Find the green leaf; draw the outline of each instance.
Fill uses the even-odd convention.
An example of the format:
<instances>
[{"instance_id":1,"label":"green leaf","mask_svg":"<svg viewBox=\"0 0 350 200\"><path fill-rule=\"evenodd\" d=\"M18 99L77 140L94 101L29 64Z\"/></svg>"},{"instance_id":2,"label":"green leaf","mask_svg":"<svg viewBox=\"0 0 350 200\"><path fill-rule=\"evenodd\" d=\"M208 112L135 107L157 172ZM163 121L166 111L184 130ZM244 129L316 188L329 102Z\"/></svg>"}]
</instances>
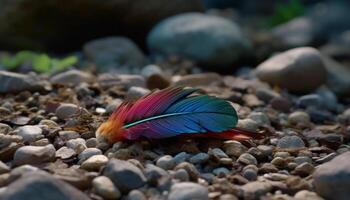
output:
<instances>
[{"instance_id":1,"label":"green leaf","mask_svg":"<svg viewBox=\"0 0 350 200\"><path fill-rule=\"evenodd\" d=\"M78 58L75 56L69 56L64 58L59 60L60 59L55 59L55 63L54 66L55 70L59 71L69 67L77 63L78 62Z\"/></svg>"},{"instance_id":2,"label":"green leaf","mask_svg":"<svg viewBox=\"0 0 350 200\"><path fill-rule=\"evenodd\" d=\"M33 69L39 72L46 73L44 72L49 72L51 68L51 60L49 56L45 54L42 54L37 56L33 59L32 64Z\"/></svg>"}]
</instances>

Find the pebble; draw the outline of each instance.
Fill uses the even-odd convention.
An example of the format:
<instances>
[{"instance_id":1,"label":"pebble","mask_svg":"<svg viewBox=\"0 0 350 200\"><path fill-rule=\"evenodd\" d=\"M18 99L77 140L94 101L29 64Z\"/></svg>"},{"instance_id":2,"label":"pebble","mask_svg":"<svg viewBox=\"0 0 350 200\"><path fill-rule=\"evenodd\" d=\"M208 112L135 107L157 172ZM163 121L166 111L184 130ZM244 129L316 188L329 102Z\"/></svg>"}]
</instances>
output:
<instances>
[{"instance_id":1,"label":"pebble","mask_svg":"<svg viewBox=\"0 0 350 200\"><path fill-rule=\"evenodd\" d=\"M228 169L224 167L219 167L221 168L217 168L213 170L213 174L215 174L217 176L228 175L230 173L230 169L229 171Z\"/></svg>"},{"instance_id":2,"label":"pebble","mask_svg":"<svg viewBox=\"0 0 350 200\"><path fill-rule=\"evenodd\" d=\"M150 90L149 90L145 88L132 86L132 88L131 86L127 92L126 97L126 99L134 100L139 98L145 95L150 93Z\"/></svg>"},{"instance_id":3,"label":"pebble","mask_svg":"<svg viewBox=\"0 0 350 200\"><path fill-rule=\"evenodd\" d=\"M281 138L278 142L277 147L282 149L286 149L301 148L305 147L305 143L303 141L300 137L296 136L292 135L294 136L285 136Z\"/></svg>"},{"instance_id":4,"label":"pebble","mask_svg":"<svg viewBox=\"0 0 350 200\"><path fill-rule=\"evenodd\" d=\"M133 190L131 191L130 191L126 198L128 200L147 200L146 196L139 190Z\"/></svg>"},{"instance_id":5,"label":"pebble","mask_svg":"<svg viewBox=\"0 0 350 200\"><path fill-rule=\"evenodd\" d=\"M58 134L60 138L64 141L69 141L67 140L73 139L80 138L80 134L74 131L59 131Z\"/></svg>"},{"instance_id":6,"label":"pebble","mask_svg":"<svg viewBox=\"0 0 350 200\"><path fill-rule=\"evenodd\" d=\"M305 162L299 165L294 169L293 173L303 177L306 176L310 175L314 170L315 169L313 165L309 163Z\"/></svg>"},{"instance_id":7,"label":"pebble","mask_svg":"<svg viewBox=\"0 0 350 200\"><path fill-rule=\"evenodd\" d=\"M197 181L198 178L200 174L197 169L193 164L187 162L183 162L179 164L173 169L176 170L182 169L186 170L189 175L191 181Z\"/></svg>"},{"instance_id":8,"label":"pebble","mask_svg":"<svg viewBox=\"0 0 350 200\"><path fill-rule=\"evenodd\" d=\"M219 148L213 148L215 149L211 149L208 151L208 155L211 156L213 156L217 158L228 158L228 156L224 151Z\"/></svg>"},{"instance_id":9,"label":"pebble","mask_svg":"<svg viewBox=\"0 0 350 200\"><path fill-rule=\"evenodd\" d=\"M257 122L251 119L247 118L248 119L239 119L237 126L237 127L245 129L252 130L254 131L258 129L259 125Z\"/></svg>"},{"instance_id":10,"label":"pebble","mask_svg":"<svg viewBox=\"0 0 350 200\"><path fill-rule=\"evenodd\" d=\"M209 159L209 155L206 153L201 153L203 152L199 153L193 156L189 159L190 162L194 164L201 164L207 162Z\"/></svg>"},{"instance_id":11,"label":"pebble","mask_svg":"<svg viewBox=\"0 0 350 200\"><path fill-rule=\"evenodd\" d=\"M89 200L90 198L82 192L69 184L56 178L49 174L44 172L33 172L35 173L26 174L26 176L10 184L5 191L1 196L1 200L5 200L24 199L29 200L48 199L56 200L60 199L71 200Z\"/></svg>"},{"instance_id":12,"label":"pebble","mask_svg":"<svg viewBox=\"0 0 350 200\"><path fill-rule=\"evenodd\" d=\"M202 73L200 74L192 74L183 76L178 79L179 80L174 81L174 84L178 86L182 86L185 85L191 87L195 87L211 85L217 85L221 83L222 81L221 77L219 74L215 73Z\"/></svg>"},{"instance_id":13,"label":"pebble","mask_svg":"<svg viewBox=\"0 0 350 200\"><path fill-rule=\"evenodd\" d=\"M71 158L76 155L76 152L72 149L69 148L65 146L62 147L56 151L56 157L59 158L63 159L63 160Z\"/></svg>"},{"instance_id":14,"label":"pebble","mask_svg":"<svg viewBox=\"0 0 350 200\"><path fill-rule=\"evenodd\" d=\"M98 142L96 138L90 138L86 140L86 144L87 148L96 148L98 144Z\"/></svg>"},{"instance_id":15,"label":"pebble","mask_svg":"<svg viewBox=\"0 0 350 200\"><path fill-rule=\"evenodd\" d=\"M60 119L64 120L74 116L78 114L79 113L81 109L76 105L72 104L71 104L66 103L62 104L58 107L57 108L55 112L56 116Z\"/></svg>"},{"instance_id":16,"label":"pebble","mask_svg":"<svg viewBox=\"0 0 350 200\"><path fill-rule=\"evenodd\" d=\"M173 160L175 161L175 164L178 164L183 162L190 158L190 154L189 154L185 152L181 152L174 156Z\"/></svg>"},{"instance_id":17,"label":"pebble","mask_svg":"<svg viewBox=\"0 0 350 200\"><path fill-rule=\"evenodd\" d=\"M315 190L317 193L326 199L335 200L346 200L350 195L350 191L347 189L350 184L350 152L346 152L336 157L330 161L318 166L313 174Z\"/></svg>"},{"instance_id":18,"label":"pebble","mask_svg":"<svg viewBox=\"0 0 350 200\"><path fill-rule=\"evenodd\" d=\"M270 125L270 121L267 115L261 112L253 112L247 117L255 121L258 125L259 126L265 126Z\"/></svg>"},{"instance_id":19,"label":"pebble","mask_svg":"<svg viewBox=\"0 0 350 200\"><path fill-rule=\"evenodd\" d=\"M321 108L323 106L323 102L320 96L316 94L308 94L310 95L305 95L300 97L297 102L298 106L302 108L312 107Z\"/></svg>"},{"instance_id":20,"label":"pebble","mask_svg":"<svg viewBox=\"0 0 350 200\"><path fill-rule=\"evenodd\" d=\"M43 137L42 132L43 132L41 128L38 126L27 125L25 126L20 127L16 130L18 131L17 135L21 136L23 139L23 141L28 143L33 142Z\"/></svg>"},{"instance_id":21,"label":"pebble","mask_svg":"<svg viewBox=\"0 0 350 200\"><path fill-rule=\"evenodd\" d=\"M0 134L4 134L5 135L9 133L12 129L9 125L1 123L0 124Z\"/></svg>"},{"instance_id":22,"label":"pebble","mask_svg":"<svg viewBox=\"0 0 350 200\"><path fill-rule=\"evenodd\" d=\"M82 163L83 162L89 158L95 155L102 155L102 151L100 149L94 148L87 148L78 155L79 161L78 163Z\"/></svg>"},{"instance_id":23,"label":"pebble","mask_svg":"<svg viewBox=\"0 0 350 200\"><path fill-rule=\"evenodd\" d=\"M108 161L108 158L106 156L102 155L94 155L90 157L81 164L81 168L86 170L89 171L99 171L99 169L105 165Z\"/></svg>"},{"instance_id":24,"label":"pebble","mask_svg":"<svg viewBox=\"0 0 350 200\"><path fill-rule=\"evenodd\" d=\"M10 172L10 167L6 165L6 164L1 161L0 162L0 174L2 174Z\"/></svg>"},{"instance_id":25,"label":"pebble","mask_svg":"<svg viewBox=\"0 0 350 200\"><path fill-rule=\"evenodd\" d=\"M271 164L272 164L278 168L280 169L284 169L287 165L287 161L283 158L279 157L275 157L271 162Z\"/></svg>"},{"instance_id":26,"label":"pebble","mask_svg":"<svg viewBox=\"0 0 350 200\"><path fill-rule=\"evenodd\" d=\"M136 189L143 186L146 182L146 178L140 169L128 162L123 160L113 159L111 159L107 164L104 169L103 171L103 175L106 176L111 179L115 186L122 192L128 192L134 189Z\"/></svg>"},{"instance_id":27,"label":"pebble","mask_svg":"<svg viewBox=\"0 0 350 200\"><path fill-rule=\"evenodd\" d=\"M309 92L315 89L321 85L326 82L326 70L321 55L318 50L310 47L301 47L299 48L295 48L279 54L272 57L260 64L256 69L256 74L259 79L267 82L272 85L276 85L289 90L293 92L301 93L302 92Z\"/></svg>"},{"instance_id":28,"label":"pebble","mask_svg":"<svg viewBox=\"0 0 350 200\"><path fill-rule=\"evenodd\" d=\"M56 151L53 145L51 143L50 145L44 146L25 146L21 147L15 152L13 161L15 165L16 165L33 164L31 165L41 164L46 162L50 162L55 160L55 155Z\"/></svg>"},{"instance_id":29,"label":"pebble","mask_svg":"<svg viewBox=\"0 0 350 200\"><path fill-rule=\"evenodd\" d=\"M234 140L229 140L224 142L224 147L225 153L229 156L239 157L241 154L245 153L248 149L243 145L239 142Z\"/></svg>"},{"instance_id":30,"label":"pebble","mask_svg":"<svg viewBox=\"0 0 350 200\"><path fill-rule=\"evenodd\" d=\"M79 154L84 151L87 147L86 148L86 143L84 139L80 138L75 138L77 139L72 139L67 141L66 144L67 147L72 149L78 154Z\"/></svg>"},{"instance_id":31,"label":"pebble","mask_svg":"<svg viewBox=\"0 0 350 200\"><path fill-rule=\"evenodd\" d=\"M310 163L312 163L312 159L310 157L306 156L299 156L295 158L294 161L299 165L305 162L312 164Z\"/></svg>"},{"instance_id":32,"label":"pebble","mask_svg":"<svg viewBox=\"0 0 350 200\"><path fill-rule=\"evenodd\" d=\"M244 199L261 199L259 198L272 190L272 186L270 183L266 182L262 182L254 181L255 182L250 182L242 186L243 193Z\"/></svg>"},{"instance_id":33,"label":"pebble","mask_svg":"<svg viewBox=\"0 0 350 200\"><path fill-rule=\"evenodd\" d=\"M258 98L266 103L270 102L272 99L280 97L280 95L272 90L270 89L262 88L258 88L256 91L256 95Z\"/></svg>"},{"instance_id":34,"label":"pebble","mask_svg":"<svg viewBox=\"0 0 350 200\"><path fill-rule=\"evenodd\" d=\"M73 69L74 70L69 70L58 74L52 77L51 77L50 81L55 84L65 85L70 86L74 86L83 82L91 82L92 80L92 75L88 73L86 73L82 71Z\"/></svg>"},{"instance_id":35,"label":"pebble","mask_svg":"<svg viewBox=\"0 0 350 200\"><path fill-rule=\"evenodd\" d=\"M97 194L105 199L119 199L121 196L121 194L118 188L115 187L113 183L108 177L104 176L99 176L95 178L94 178L92 182L93 189L95 192Z\"/></svg>"},{"instance_id":36,"label":"pebble","mask_svg":"<svg viewBox=\"0 0 350 200\"><path fill-rule=\"evenodd\" d=\"M21 74L7 71L4 71L0 70L0 83L2 83L0 86L0 93L15 93L23 91L34 91L41 90L43 89L41 83L41 82L36 76L28 75Z\"/></svg>"},{"instance_id":37,"label":"pebble","mask_svg":"<svg viewBox=\"0 0 350 200\"><path fill-rule=\"evenodd\" d=\"M294 124L308 124L310 121L310 117L308 113L301 111L297 111L292 113L288 116L288 119L289 123Z\"/></svg>"},{"instance_id":38,"label":"pebble","mask_svg":"<svg viewBox=\"0 0 350 200\"><path fill-rule=\"evenodd\" d=\"M179 180L183 182L185 182L189 181L189 176L186 170L184 169L178 169L180 170L176 170L174 174L174 178Z\"/></svg>"},{"instance_id":39,"label":"pebble","mask_svg":"<svg viewBox=\"0 0 350 200\"><path fill-rule=\"evenodd\" d=\"M302 190L298 192L294 195L295 200L296 199L297 200L324 200L323 198L319 196L314 192L313 192L306 190Z\"/></svg>"},{"instance_id":40,"label":"pebble","mask_svg":"<svg viewBox=\"0 0 350 200\"><path fill-rule=\"evenodd\" d=\"M175 183L171 188L169 193L168 200L184 200L195 199L208 200L208 189L205 187L195 183L189 182L183 182L179 183Z\"/></svg>"},{"instance_id":41,"label":"pebble","mask_svg":"<svg viewBox=\"0 0 350 200\"><path fill-rule=\"evenodd\" d=\"M250 181L255 181L257 179L258 173L257 175L257 170L249 169L247 169L243 171L243 177Z\"/></svg>"},{"instance_id":42,"label":"pebble","mask_svg":"<svg viewBox=\"0 0 350 200\"><path fill-rule=\"evenodd\" d=\"M255 165L259 164L258 163L255 157L248 153L243 153L238 159L237 161L242 163L246 165L251 165L249 164Z\"/></svg>"},{"instance_id":43,"label":"pebble","mask_svg":"<svg viewBox=\"0 0 350 200\"><path fill-rule=\"evenodd\" d=\"M172 156L168 155L166 155L161 157L157 160L156 165L159 167L166 170L169 170L174 168L176 164Z\"/></svg>"}]
</instances>

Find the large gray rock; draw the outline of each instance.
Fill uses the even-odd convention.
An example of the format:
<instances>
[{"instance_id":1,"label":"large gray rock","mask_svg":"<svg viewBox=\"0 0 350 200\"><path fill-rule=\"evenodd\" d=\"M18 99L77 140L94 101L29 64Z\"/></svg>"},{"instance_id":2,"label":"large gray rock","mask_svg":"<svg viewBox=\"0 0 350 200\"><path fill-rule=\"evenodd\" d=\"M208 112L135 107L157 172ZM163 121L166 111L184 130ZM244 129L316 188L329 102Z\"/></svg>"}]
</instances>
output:
<instances>
[{"instance_id":1,"label":"large gray rock","mask_svg":"<svg viewBox=\"0 0 350 200\"><path fill-rule=\"evenodd\" d=\"M18 130L17 136L18 135L22 137L24 142L33 142L40 138L41 137L43 137L42 132L43 132L41 128L38 126L27 125L25 126L20 127L16 130Z\"/></svg>"},{"instance_id":2,"label":"large gray rock","mask_svg":"<svg viewBox=\"0 0 350 200\"><path fill-rule=\"evenodd\" d=\"M192 59L201 63L213 66L223 66L231 64L246 54L250 47L250 42L244 36L238 26L232 22L220 17L197 13L189 13L185 14L181 14L164 20L155 26L148 36L147 41L149 49L153 52L167 55L171 55L175 54Z\"/></svg>"},{"instance_id":3,"label":"large gray rock","mask_svg":"<svg viewBox=\"0 0 350 200\"><path fill-rule=\"evenodd\" d=\"M107 164L103 172L103 175L106 176L111 179L114 184L120 191L125 193L143 186L146 182L146 178L140 169L138 168L134 165L126 161L117 159L111 159Z\"/></svg>"},{"instance_id":4,"label":"large gray rock","mask_svg":"<svg viewBox=\"0 0 350 200\"><path fill-rule=\"evenodd\" d=\"M73 70L66 71L58 74L54 76L51 78L51 82L57 84L70 86L74 86L79 84L83 82L91 82L93 79L92 75L91 75L88 73L82 71L76 70L73 69Z\"/></svg>"},{"instance_id":5,"label":"large gray rock","mask_svg":"<svg viewBox=\"0 0 350 200\"><path fill-rule=\"evenodd\" d=\"M14 1L6 0L0 0L0 44L2 48L31 49L41 49L46 48L57 49L80 48L82 43L97 37L120 34L131 36L133 38L137 38L143 41L145 35L153 25L162 19L175 14L192 11L202 11L202 0L175 0L171 1L155 0L150 0L146 2L143 0L111 0L107 1L85 0L73 0L68 3L65 3L59 0L42 1L38 0L18 0ZM32 27L40 27L40 30L35 28Z\"/></svg>"},{"instance_id":6,"label":"large gray rock","mask_svg":"<svg viewBox=\"0 0 350 200\"><path fill-rule=\"evenodd\" d=\"M83 200L89 200L90 198L80 191L68 184L62 181L55 178L50 175L43 172L39 173L38 172L34 173L28 174L26 176L14 182L8 186L4 192L0 194L0 199L5 200L23 200L21 199L30 200Z\"/></svg>"},{"instance_id":7,"label":"large gray rock","mask_svg":"<svg viewBox=\"0 0 350 200\"><path fill-rule=\"evenodd\" d=\"M91 41L85 44L83 48L84 53L88 59L95 63L98 67L99 72L100 71L117 70L117 68L124 67L142 67L145 63L145 57L141 50L129 39L124 37L108 37L106 38L102 38Z\"/></svg>"},{"instance_id":8,"label":"large gray rock","mask_svg":"<svg viewBox=\"0 0 350 200\"><path fill-rule=\"evenodd\" d=\"M327 72L327 85L331 91L332 90L335 93L340 96L344 96L349 97L350 95L350 67L347 67L326 56L323 56L323 61L324 61Z\"/></svg>"},{"instance_id":9,"label":"large gray rock","mask_svg":"<svg viewBox=\"0 0 350 200\"><path fill-rule=\"evenodd\" d=\"M323 197L330 200L345 200L349 199L350 193L350 152L346 152L338 156L332 160L328 162L317 167L313 175L314 179L314 184L316 192Z\"/></svg>"},{"instance_id":10,"label":"large gray rock","mask_svg":"<svg viewBox=\"0 0 350 200\"><path fill-rule=\"evenodd\" d=\"M14 93L23 91L27 90L31 91L35 91L43 89L43 85L40 85L40 80L36 77L32 75L27 75L21 74L5 71L0 71L0 93Z\"/></svg>"},{"instance_id":11,"label":"large gray rock","mask_svg":"<svg viewBox=\"0 0 350 200\"><path fill-rule=\"evenodd\" d=\"M259 79L267 82L272 85L276 85L289 90L293 92L302 93L310 92L326 82L326 70L322 58L321 54L316 49L309 47L301 47L286 51L270 58L264 62L259 65L256 70L256 74Z\"/></svg>"},{"instance_id":12,"label":"large gray rock","mask_svg":"<svg viewBox=\"0 0 350 200\"><path fill-rule=\"evenodd\" d=\"M181 183L177 183L172 186L168 197L169 200L191 200L189 199L198 200L205 200L209 199L208 196L208 191L205 187L195 183L187 182L183 182Z\"/></svg>"}]
</instances>

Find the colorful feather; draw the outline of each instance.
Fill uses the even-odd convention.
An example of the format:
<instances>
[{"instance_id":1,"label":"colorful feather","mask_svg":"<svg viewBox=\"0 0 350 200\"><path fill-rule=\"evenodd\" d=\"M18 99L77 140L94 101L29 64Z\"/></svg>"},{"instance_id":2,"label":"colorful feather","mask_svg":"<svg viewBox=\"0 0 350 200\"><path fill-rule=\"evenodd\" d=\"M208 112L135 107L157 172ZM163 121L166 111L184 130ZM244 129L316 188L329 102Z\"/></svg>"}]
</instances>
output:
<instances>
[{"instance_id":1,"label":"colorful feather","mask_svg":"<svg viewBox=\"0 0 350 200\"><path fill-rule=\"evenodd\" d=\"M97 136L101 135L108 139L111 143L122 140L136 140L142 138L158 139L171 137L185 134L190 136L201 137L215 137L225 139L249 139L255 132L237 129L233 129L236 125L238 120L237 113L230 103L224 100L206 95L189 96L197 90L195 89L185 89L178 87L173 87L157 91L145 96L134 102L125 102L119 106L106 122L102 124L96 132Z\"/></svg>"}]
</instances>

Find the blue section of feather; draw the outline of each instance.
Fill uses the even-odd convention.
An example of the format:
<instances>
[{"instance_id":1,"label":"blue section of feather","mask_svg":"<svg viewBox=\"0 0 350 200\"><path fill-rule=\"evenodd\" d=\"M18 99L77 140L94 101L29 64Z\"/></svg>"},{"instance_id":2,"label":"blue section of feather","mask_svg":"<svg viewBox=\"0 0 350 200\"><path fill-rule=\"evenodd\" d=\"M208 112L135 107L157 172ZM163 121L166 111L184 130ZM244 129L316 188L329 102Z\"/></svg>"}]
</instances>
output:
<instances>
[{"instance_id":1,"label":"blue section of feather","mask_svg":"<svg viewBox=\"0 0 350 200\"><path fill-rule=\"evenodd\" d=\"M154 138L163 138L185 133L190 133L221 132L232 128L236 126L238 119L236 112L230 103L224 100L205 95L201 95L182 99L169 106L162 114L137 121L127 125L125 127L136 133L140 134L145 137Z\"/></svg>"}]
</instances>

